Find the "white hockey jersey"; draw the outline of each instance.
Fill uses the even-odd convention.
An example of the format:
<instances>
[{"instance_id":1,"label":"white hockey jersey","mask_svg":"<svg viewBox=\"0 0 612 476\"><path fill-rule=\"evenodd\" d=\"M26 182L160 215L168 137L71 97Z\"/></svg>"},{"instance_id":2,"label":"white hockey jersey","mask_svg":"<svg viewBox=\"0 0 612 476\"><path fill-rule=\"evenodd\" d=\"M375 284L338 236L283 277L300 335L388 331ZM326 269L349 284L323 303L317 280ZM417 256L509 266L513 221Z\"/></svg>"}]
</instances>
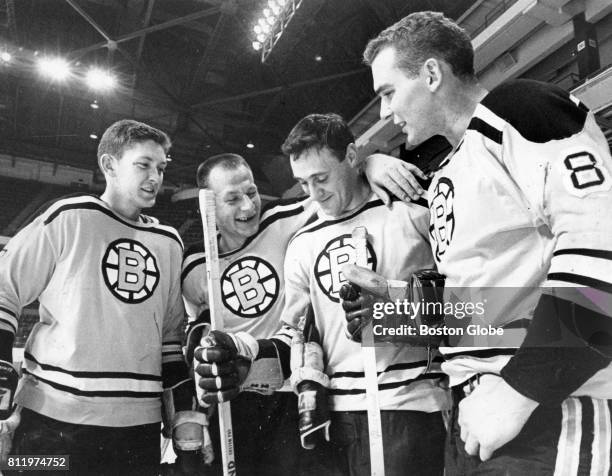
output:
<instances>
[{"instance_id":1,"label":"white hockey jersey","mask_svg":"<svg viewBox=\"0 0 612 476\"><path fill-rule=\"evenodd\" d=\"M332 219L322 215L302 229L289 244L285 265L286 307L282 317L290 326L297 327L309 304L313 306L316 326L321 336L326 365L325 372L330 378L330 409L336 411L366 411L364 368L360 344L350 340L345 333L345 319L338 295L341 285L346 282L340 270L343 264L356 261L351 234L356 226L365 226L368 233L368 261L377 272L391 279L407 280L414 271L432 266L433 262L427 239L427 209L419 205L396 202L390 210L380 200L372 195L363 206L347 215ZM380 405L383 410L416 410L428 412L438 411L446 405L446 393L439 385L439 374L425 374L427 353L425 349L388 343L376 347Z\"/></svg>"},{"instance_id":2,"label":"white hockey jersey","mask_svg":"<svg viewBox=\"0 0 612 476\"><path fill-rule=\"evenodd\" d=\"M500 338L496 348L479 349L474 338L467 336L457 343L461 347L442 349L451 359L442 366L451 376L451 384L459 383L477 372L499 372L515 352L511 349L503 349L504 345L520 345L541 294L541 288L588 286L608 294L612 293L612 199L611 184L612 162L608 145L593 116L580 102L558 88L528 80L509 81L492 90L477 107L462 140L437 171L429 189L431 245L439 271L446 275L446 288L471 288L475 295L483 287L512 287L508 299L489 312L485 321L493 326L506 328L514 338ZM612 375L608 372L608 398L612 397Z\"/></svg>"},{"instance_id":3,"label":"white hockey jersey","mask_svg":"<svg viewBox=\"0 0 612 476\"><path fill-rule=\"evenodd\" d=\"M118 216L100 199L90 196L60 199L9 241L0 258L0 328L15 333L22 308L35 299L39 300L40 321L34 327L26 343L22 376L16 398L17 403L54 419L77 424L112 426L131 426L161 421L162 365L181 360L184 308L180 293L181 239L173 228L159 225L157 220L142 216L137 223Z\"/></svg>"},{"instance_id":4,"label":"white hockey jersey","mask_svg":"<svg viewBox=\"0 0 612 476\"><path fill-rule=\"evenodd\" d=\"M247 332L257 339L270 338L281 328L280 315L285 303L283 264L288 243L291 238L315 213L314 203L308 198L303 198L296 200L285 200L274 202L262 212L258 232L247 240L239 249L219 254L219 266L221 278L221 290L224 330L233 333L241 331ZM185 255L182 274L183 294L189 317L196 318L207 307L206 260L203 245L188 249ZM286 341L291 342L288 335Z\"/></svg>"}]
</instances>

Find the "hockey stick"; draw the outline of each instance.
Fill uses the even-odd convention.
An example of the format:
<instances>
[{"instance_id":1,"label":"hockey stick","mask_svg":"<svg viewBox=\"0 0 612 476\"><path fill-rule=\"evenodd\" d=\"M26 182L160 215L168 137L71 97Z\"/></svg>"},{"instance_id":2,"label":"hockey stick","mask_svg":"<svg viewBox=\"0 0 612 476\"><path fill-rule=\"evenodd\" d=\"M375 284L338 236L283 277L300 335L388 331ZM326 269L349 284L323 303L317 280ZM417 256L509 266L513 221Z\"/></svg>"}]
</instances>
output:
<instances>
[{"instance_id":1,"label":"hockey stick","mask_svg":"<svg viewBox=\"0 0 612 476\"><path fill-rule=\"evenodd\" d=\"M376 354L374 344L373 325L371 321L361 329L362 350L361 348L365 376L369 442L371 474L373 476L385 476L382 430L378 389ZM356 264L363 267L367 267L367 231L365 227L356 227L352 233L353 246L355 247Z\"/></svg>"},{"instance_id":2,"label":"hockey stick","mask_svg":"<svg viewBox=\"0 0 612 476\"><path fill-rule=\"evenodd\" d=\"M218 249L216 228L215 201L214 192L202 188L199 192L199 202L204 234L204 246L205 244L208 296L208 302L210 310L211 329L223 330L224 326L221 310L221 294ZM236 476L236 469L233 439L233 433L230 402L220 402L218 406L221 447L224 476Z\"/></svg>"}]
</instances>

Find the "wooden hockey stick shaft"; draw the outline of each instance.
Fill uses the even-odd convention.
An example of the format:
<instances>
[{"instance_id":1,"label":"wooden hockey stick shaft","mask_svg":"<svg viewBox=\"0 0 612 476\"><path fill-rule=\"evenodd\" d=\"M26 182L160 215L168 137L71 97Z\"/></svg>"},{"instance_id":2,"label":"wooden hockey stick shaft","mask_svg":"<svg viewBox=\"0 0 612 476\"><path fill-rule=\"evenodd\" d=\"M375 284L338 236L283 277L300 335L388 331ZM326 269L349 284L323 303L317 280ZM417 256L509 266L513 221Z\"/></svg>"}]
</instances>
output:
<instances>
[{"instance_id":1,"label":"wooden hockey stick shaft","mask_svg":"<svg viewBox=\"0 0 612 476\"><path fill-rule=\"evenodd\" d=\"M371 321L363 327L361 332L362 348L362 357L364 366L368 423L371 476L385 476L382 430L377 374L377 365L372 322ZM367 249L367 231L365 227L356 227L352 233L353 246L355 247L356 265L368 268Z\"/></svg>"},{"instance_id":2,"label":"wooden hockey stick shaft","mask_svg":"<svg viewBox=\"0 0 612 476\"><path fill-rule=\"evenodd\" d=\"M199 203L203 227L206 258L206 270L208 297L212 329L223 330L224 326L222 311L219 264L215 209L215 193L207 189L200 189L199 194ZM223 471L223 476L236 476L236 466L233 439L233 433L230 402L223 402L218 404L219 421Z\"/></svg>"}]
</instances>

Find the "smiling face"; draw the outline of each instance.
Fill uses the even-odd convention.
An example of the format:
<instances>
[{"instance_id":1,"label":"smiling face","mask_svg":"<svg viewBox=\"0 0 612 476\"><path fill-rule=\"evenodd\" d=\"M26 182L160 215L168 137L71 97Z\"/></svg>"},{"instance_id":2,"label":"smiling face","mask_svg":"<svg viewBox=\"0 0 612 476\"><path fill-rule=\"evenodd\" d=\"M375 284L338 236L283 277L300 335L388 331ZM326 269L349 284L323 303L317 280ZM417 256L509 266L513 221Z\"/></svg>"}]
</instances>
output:
<instances>
[{"instance_id":1,"label":"smiling face","mask_svg":"<svg viewBox=\"0 0 612 476\"><path fill-rule=\"evenodd\" d=\"M107 179L107 188L102 197L115 211L127 218L136 220L142 209L154 207L157 195L162 186L164 173L167 165L166 154L162 146L151 140L136 142L123 149L120 157L104 153L100 160L102 169Z\"/></svg>"},{"instance_id":2,"label":"smiling face","mask_svg":"<svg viewBox=\"0 0 612 476\"><path fill-rule=\"evenodd\" d=\"M356 167L356 154L352 143L348 148L345 159L340 161L327 146L320 149L314 147L307 149L297 156L293 154L290 156L293 175L306 193L319 204L323 212L332 217L336 217L353 208L360 203L362 199L359 173Z\"/></svg>"},{"instance_id":3,"label":"smiling face","mask_svg":"<svg viewBox=\"0 0 612 476\"><path fill-rule=\"evenodd\" d=\"M236 168L227 169L222 166L216 166L210 172L208 179L209 188L215 193L216 215L216 221L224 243L228 249L223 251L228 251L242 245L246 239L258 232L261 207L261 200L252 173L247 167L241 165Z\"/></svg>"},{"instance_id":4,"label":"smiling face","mask_svg":"<svg viewBox=\"0 0 612 476\"><path fill-rule=\"evenodd\" d=\"M420 73L414 77L410 77L396 66L396 53L394 47L388 47L381 50L371 63L374 89L381 99L380 117L384 119L392 116L394 123L399 125L406 136L406 144L410 147L416 146L436 134L434 123L438 111L434 101L431 84L436 80L428 75L427 68L421 68Z\"/></svg>"}]
</instances>

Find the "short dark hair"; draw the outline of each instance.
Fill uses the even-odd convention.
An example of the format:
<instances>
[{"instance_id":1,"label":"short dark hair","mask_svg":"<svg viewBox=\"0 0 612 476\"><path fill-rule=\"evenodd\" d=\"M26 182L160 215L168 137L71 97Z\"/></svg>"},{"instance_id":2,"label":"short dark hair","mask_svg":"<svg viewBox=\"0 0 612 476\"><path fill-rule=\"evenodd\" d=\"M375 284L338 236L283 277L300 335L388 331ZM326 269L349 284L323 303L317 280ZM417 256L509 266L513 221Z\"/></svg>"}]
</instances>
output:
<instances>
[{"instance_id":1,"label":"short dark hair","mask_svg":"<svg viewBox=\"0 0 612 476\"><path fill-rule=\"evenodd\" d=\"M166 155L171 147L171 141L168 135L164 132L141 122L126 119L118 121L109 126L103 134L98 147L97 153L98 159L105 154L121 156L124 150L133 144L143 142L150 140L160 145L163 149Z\"/></svg>"},{"instance_id":2,"label":"short dark hair","mask_svg":"<svg viewBox=\"0 0 612 476\"><path fill-rule=\"evenodd\" d=\"M282 145L282 152L287 155L294 155L298 156L306 150L313 148L319 150L325 147L329 148L340 161L344 160L346 153L347 146L355 141L354 136L345 120L340 115L333 113L325 114L311 114L303 118L295 125Z\"/></svg>"},{"instance_id":3,"label":"short dark hair","mask_svg":"<svg viewBox=\"0 0 612 476\"><path fill-rule=\"evenodd\" d=\"M249 171L251 168L243 157L237 154L231 153L223 153L212 156L203 161L198 167L196 177L198 187L203 188L208 188L209 184L209 178L210 174L215 167L219 166L225 169L230 170L236 169L244 165Z\"/></svg>"},{"instance_id":4,"label":"short dark hair","mask_svg":"<svg viewBox=\"0 0 612 476\"><path fill-rule=\"evenodd\" d=\"M403 71L410 77L415 77L426 60L431 57L443 60L449 64L454 74L460 79L467 82L475 80L474 63L474 51L469 36L465 30L439 12L424 11L412 13L383 31L375 38L369 41L365 49L363 57L366 64L370 66L379 53L387 47L392 47L396 51L397 67Z\"/></svg>"}]
</instances>

